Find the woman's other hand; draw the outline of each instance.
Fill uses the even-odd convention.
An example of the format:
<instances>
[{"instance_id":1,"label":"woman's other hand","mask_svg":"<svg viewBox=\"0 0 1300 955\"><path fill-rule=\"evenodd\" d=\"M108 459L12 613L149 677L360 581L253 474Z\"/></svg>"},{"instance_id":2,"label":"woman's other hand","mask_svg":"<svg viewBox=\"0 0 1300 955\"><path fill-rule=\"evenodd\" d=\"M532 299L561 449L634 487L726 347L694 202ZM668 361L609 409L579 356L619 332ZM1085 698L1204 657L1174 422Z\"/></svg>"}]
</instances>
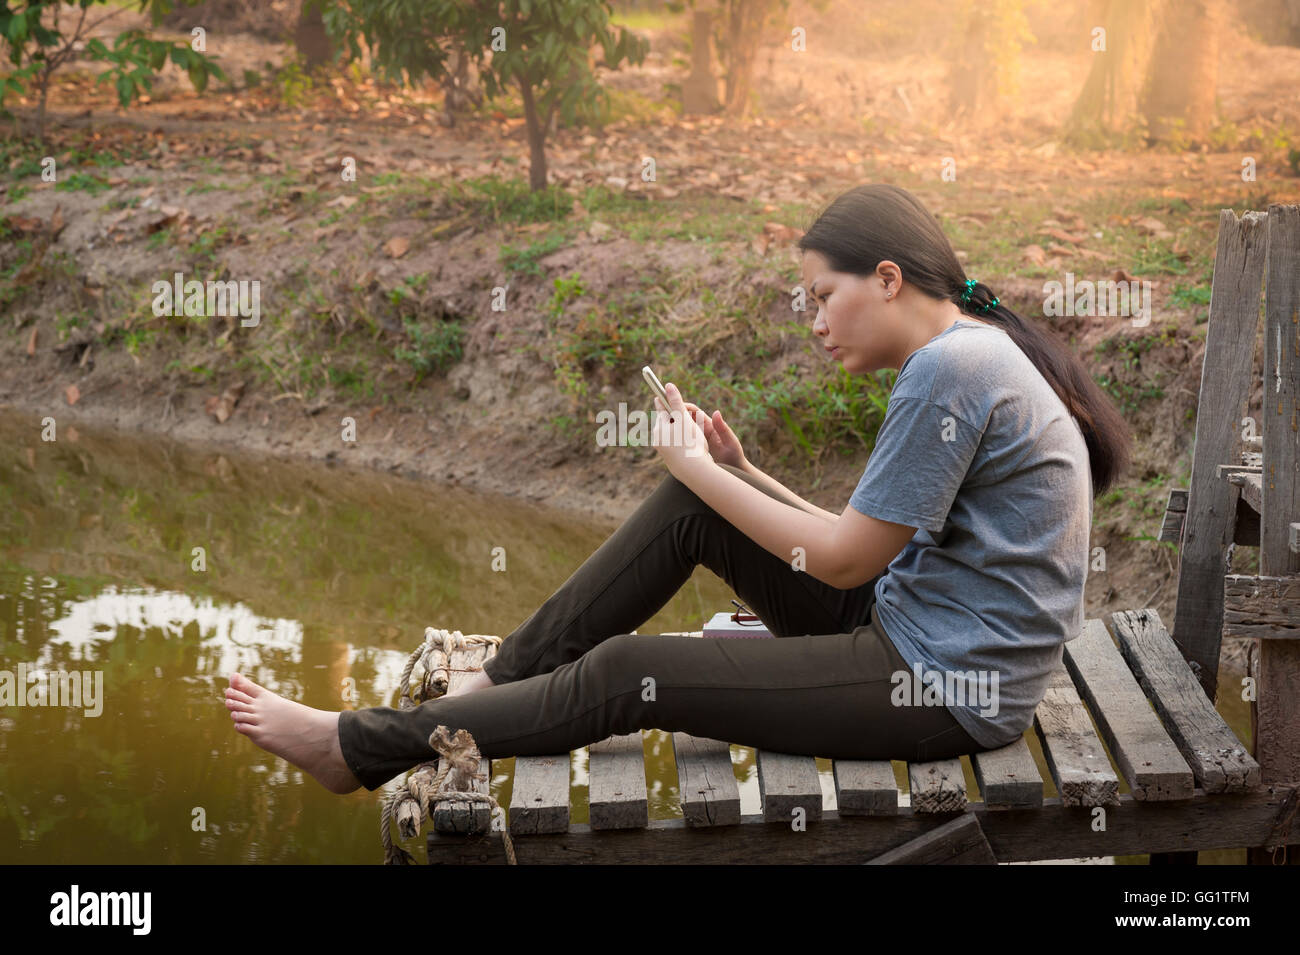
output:
<instances>
[{"instance_id":1,"label":"woman's other hand","mask_svg":"<svg viewBox=\"0 0 1300 955\"><path fill-rule=\"evenodd\" d=\"M684 402L684 406L705 434L710 455L716 463L729 465L738 468L742 468L746 460L740 441L723 418L719 410L715 410L711 418L692 402Z\"/></svg>"}]
</instances>

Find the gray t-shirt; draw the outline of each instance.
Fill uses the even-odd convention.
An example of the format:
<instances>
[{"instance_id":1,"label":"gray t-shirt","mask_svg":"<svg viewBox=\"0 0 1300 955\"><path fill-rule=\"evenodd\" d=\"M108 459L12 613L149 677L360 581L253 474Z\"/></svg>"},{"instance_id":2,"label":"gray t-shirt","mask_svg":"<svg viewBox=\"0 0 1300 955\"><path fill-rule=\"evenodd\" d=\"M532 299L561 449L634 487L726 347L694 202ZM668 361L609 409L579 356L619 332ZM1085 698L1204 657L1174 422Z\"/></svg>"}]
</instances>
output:
<instances>
[{"instance_id":1,"label":"gray t-shirt","mask_svg":"<svg viewBox=\"0 0 1300 955\"><path fill-rule=\"evenodd\" d=\"M878 580L875 591L879 621L913 672L895 684L896 704L943 703L973 738L989 748L1010 744L1032 725L1033 713L1063 655L1063 644L1081 633L1093 502L1089 454L1078 423L1025 354L1003 330L962 318L909 356L900 368L874 449L850 503L859 513L919 529Z\"/></svg>"}]
</instances>

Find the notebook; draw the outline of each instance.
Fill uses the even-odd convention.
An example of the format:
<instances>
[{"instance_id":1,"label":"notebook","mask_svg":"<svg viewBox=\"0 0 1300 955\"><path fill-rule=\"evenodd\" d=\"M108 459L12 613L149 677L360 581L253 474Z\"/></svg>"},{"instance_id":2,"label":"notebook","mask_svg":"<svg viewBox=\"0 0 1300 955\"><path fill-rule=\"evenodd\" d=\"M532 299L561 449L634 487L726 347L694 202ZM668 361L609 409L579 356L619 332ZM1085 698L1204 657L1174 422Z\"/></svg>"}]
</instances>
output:
<instances>
[{"instance_id":1,"label":"notebook","mask_svg":"<svg viewBox=\"0 0 1300 955\"><path fill-rule=\"evenodd\" d=\"M703 629L703 637L765 638L773 636L763 623L759 620L747 621L742 624L732 619L733 612L722 611L715 614L706 624Z\"/></svg>"}]
</instances>

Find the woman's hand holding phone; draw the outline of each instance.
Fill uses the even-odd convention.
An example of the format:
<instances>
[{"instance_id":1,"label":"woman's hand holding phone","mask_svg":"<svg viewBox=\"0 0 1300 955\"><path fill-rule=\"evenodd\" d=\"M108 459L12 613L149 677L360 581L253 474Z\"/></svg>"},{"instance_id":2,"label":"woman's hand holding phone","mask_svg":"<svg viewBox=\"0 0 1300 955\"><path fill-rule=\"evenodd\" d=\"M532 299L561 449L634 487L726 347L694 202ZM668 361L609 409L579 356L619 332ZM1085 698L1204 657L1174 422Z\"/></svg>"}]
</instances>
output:
<instances>
[{"instance_id":1,"label":"woman's hand holding phone","mask_svg":"<svg viewBox=\"0 0 1300 955\"><path fill-rule=\"evenodd\" d=\"M715 463L724 464L742 468L746 461L740 441L723 419L720 411L715 410L712 417L705 414L697 405L686 401L678 394L678 399L705 438L710 456ZM647 383L656 396L655 406L670 414L669 400L663 385L650 367L646 366L642 371Z\"/></svg>"}]
</instances>

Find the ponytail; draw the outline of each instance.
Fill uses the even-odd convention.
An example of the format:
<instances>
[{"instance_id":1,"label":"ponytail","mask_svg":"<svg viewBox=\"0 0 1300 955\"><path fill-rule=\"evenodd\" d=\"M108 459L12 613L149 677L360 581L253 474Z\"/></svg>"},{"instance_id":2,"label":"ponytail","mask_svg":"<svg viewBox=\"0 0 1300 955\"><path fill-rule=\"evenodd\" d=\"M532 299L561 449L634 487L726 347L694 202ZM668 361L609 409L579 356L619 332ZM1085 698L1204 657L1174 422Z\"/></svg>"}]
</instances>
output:
<instances>
[{"instance_id":1,"label":"ponytail","mask_svg":"<svg viewBox=\"0 0 1300 955\"><path fill-rule=\"evenodd\" d=\"M1002 329L1031 361L1079 424L1089 452L1094 498L1112 486L1129 463L1129 429L1112 402L1087 371L1078 357L1064 346L1056 335L1027 322L997 299L985 284L976 281L972 295L964 304L960 299L966 283L965 277L950 298L962 310Z\"/></svg>"}]
</instances>

